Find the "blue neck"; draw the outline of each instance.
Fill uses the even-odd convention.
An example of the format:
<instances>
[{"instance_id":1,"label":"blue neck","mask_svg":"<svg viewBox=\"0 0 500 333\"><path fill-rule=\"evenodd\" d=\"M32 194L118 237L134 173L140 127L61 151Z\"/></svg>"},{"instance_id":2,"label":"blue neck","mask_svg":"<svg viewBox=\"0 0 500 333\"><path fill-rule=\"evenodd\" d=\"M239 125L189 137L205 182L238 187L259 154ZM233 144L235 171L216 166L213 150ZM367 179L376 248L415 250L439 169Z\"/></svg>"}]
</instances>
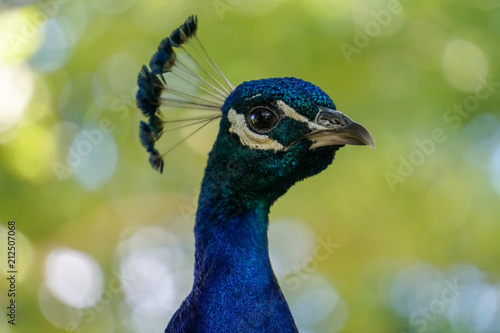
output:
<instances>
[{"instance_id":1,"label":"blue neck","mask_svg":"<svg viewBox=\"0 0 500 333\"><path fill-rule=\"evenodd\" d=\"M204 332L297 332L292 316L273 272L269 258L267 237L269 204L236 195L225 186L206 174L202 186L194 230L196 243L195 262L195 279L192 291L168 327L166 332L185 332L189 331ZM177 319L179 328L175 329ZM180 323L182 316L184 323Z\"/></svg>"},{"instance_id":2,"label":"blue neck","mask_svg":"<svg viewBox=\"0 0 500 333\"><path fill-rule=\"evenodd\" d=\"M267 233L269 208L262 204L254 203L243 208L225 199L217 193L202 190L200 197L194 231L196 243L195 262L195 279L204 279L205 284L209 279L213 282L219 278L223 279L225 274L210 275L211 268L218 267L227 274L234 275L243 280L253 281L265 277L274 279L268 252L268 240Z\"/></svg>"}]
</instances>

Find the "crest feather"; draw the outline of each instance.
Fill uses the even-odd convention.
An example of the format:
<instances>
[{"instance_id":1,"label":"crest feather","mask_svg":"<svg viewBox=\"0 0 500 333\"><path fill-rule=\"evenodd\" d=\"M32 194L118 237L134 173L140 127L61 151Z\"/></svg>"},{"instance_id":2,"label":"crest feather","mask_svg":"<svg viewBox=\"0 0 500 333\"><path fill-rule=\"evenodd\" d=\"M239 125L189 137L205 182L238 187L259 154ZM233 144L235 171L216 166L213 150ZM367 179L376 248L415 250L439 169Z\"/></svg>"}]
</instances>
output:
<instances>
[{"instance_id":1,"label":"crest feather","mask_svg":"<svg viewBox=\"0 0 500 333\"><path fill-rule=\"evenodd\" d=\"M188 137L195 133L212 121L221 117L221 107L228 96L234 89L209 55L199 40L196 35L198 24L197 16L191 14L186 21L172 32L169 37L163 39L160 43L157 50L151 58L148 67L143 65L137 80L139 88L136 96L137 104L143 114L148 118L147 122L141 121L139 132L140 139L142 144L150 154L149 161L153 168L162 172L164 163L162 158L166 153L160 154L154 146L163 134L179 128L196 125L197 127ZM178 113L171 111L184 110L181 112L198 111L204 114L194 116L187 113L184 117L176 119L168 119ZM174 148L185 139L173 145L167 152ZM167 130L166 125L170 125Z\"/></svg>"},{"instance_id":2,"label":"crest feather","mask_svg":"<svg viewBox=\"0 0 500 333\"><path fill-rule=\"evenodd\" d=\"M149 124L148 124L141 120L140 125L140 133L139 131L140 140L141 144L145 147L148 152L150 152L155 149L154 148L155 141L156 141L152 130Z\"/></svg>"},{"instance_id":3,"label":"crest feather","mask_svg":"<svg viewBox=\"0 0 500 333\"><path fill-rule=\"evenodd\" d=\"M150 164L153 168L161 173L163 172L164 165L163 156L155 149L153 149L150 153L149 162Z\"/></svg>"},{"instance_id":4,"label":"crest feather","mask_svg":"<svg viewBox=\"0 0 500 333\"><path fill-rule=\"evenodd\" d=\"M138 76L137 82L139 87L136 97L137 104L139 108L145 116L149 117L155 114L161 104L161 99L160 97L164 87L162 83L158 77L149 71L148 67L143 66Z\"/></svg>"}]
</instances>

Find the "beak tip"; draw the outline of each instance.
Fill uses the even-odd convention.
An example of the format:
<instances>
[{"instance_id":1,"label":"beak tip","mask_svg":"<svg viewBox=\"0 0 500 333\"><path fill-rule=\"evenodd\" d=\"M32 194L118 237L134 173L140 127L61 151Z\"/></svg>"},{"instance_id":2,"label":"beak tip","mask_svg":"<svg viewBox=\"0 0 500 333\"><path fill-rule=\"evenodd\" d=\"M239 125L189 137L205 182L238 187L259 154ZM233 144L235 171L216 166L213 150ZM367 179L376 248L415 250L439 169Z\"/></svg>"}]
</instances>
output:
<instances>
[{"instance_id":1,"label":"beak tip","mask_svg":"<svg viewBox=\"0 0 500 333\"><path fill-rule=\"evenodd\" d=\"M376 149L376 146L374 140L372 136L366 128L361 125L357 123L356 124L356 131L355 131L357 139L363 143L365 145L373 149Z\"/></svg>"},{"instance_id":2,"label":"beak tip","mask_svg":"<svg viewBox=\"0 0 500 333\"><path fill-rule=\"evenodd\" d=\"M376 146L374 141L372 137L371 136L369 141L368 139L367 142L365 144L372 149L376 149Z\"/></svg>"}]
</instances>

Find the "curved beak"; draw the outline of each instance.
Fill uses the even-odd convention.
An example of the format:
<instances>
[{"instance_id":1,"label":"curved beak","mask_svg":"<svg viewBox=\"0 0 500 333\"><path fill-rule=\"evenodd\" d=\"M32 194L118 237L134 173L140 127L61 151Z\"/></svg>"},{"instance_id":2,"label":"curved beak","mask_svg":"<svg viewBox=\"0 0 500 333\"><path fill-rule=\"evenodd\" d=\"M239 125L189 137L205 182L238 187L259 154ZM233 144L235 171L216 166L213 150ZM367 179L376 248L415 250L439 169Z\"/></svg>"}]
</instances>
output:
<instances>
[{"instance_id":1,"label":"curved beak","mask_svg":"<svg viewBox=\"0 0 500 333\"><path fill-rule=\"evenodd\" d=\"M314 124L318 127L305 137L312 142L310 149L315 149L320 147L338 145L366 145L374 149L375 149L375 144L373 138L367 129L360 124L352 120L339 111L320 106Z\"/></svg>"}]
</instances>

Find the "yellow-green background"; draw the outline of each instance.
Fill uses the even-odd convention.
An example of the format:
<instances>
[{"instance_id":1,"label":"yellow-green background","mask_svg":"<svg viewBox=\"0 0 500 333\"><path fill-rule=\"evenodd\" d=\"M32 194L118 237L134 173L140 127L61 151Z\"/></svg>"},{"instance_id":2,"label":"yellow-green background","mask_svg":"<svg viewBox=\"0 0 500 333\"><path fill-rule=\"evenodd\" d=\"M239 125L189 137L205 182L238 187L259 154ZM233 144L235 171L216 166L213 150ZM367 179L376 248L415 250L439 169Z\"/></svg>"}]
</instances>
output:
<instances>
[{"instance_id":1,"label":"yellow-green background","mask_svg":"<svg viewBox=\"0 0 500 333\"><path fill-rule=\"evenodd\" d=\"M37 1L3 1L0 5L0 113L0 268L0 302L3 310L8 302L6 278L6 222L17 221L17 325L7 325L7 316L0 317L0 332L62 332L71 321L80 332L149 332L153 329L130 326L134 304L119 287L109 287L116 282L126 241L139 230L164 230L190 254L193 209L207 154L218 126L213 124L167 155L163 176L151 170L138 139L138 121L143 118L135 106L136 74L155 51L158 43L191 14L199 15L199 37L233 85L249 79L290 76L299 77L320 86L347 115L365 125L372 133L378 149L347 147L340 150L333 165L322 174L294 186L272 209L271 219L286 227L290 217L302 221L291 224L313 235L311 245L320 239L335 242L337 248L324 259L313 258L315 265L301 280L303 287L315 278L324 278L342 300L330 314L303 329L309 332L500 332L500 84L493 84L489 95L452 123L445 120L455 105L473 101L484 77L500 83L500 3L495 0L439 1L325 1L317 0L217 1L55 0ZM110 300L95 300L93 308L78 310L55 296L47 285L48 254L62 250L75 250L98 264L105 290L112 290ZM103 120L113 129L80 164L95 174L79 175L81 168L74 169L66 162L72 143L79 132L95 130ZM436 308L425 324L412 323L408 315L420 311L417 305ZM448 303L447 283L457 278L462 290ZM418 165L402 175L397 169L411 157ZM360 40L357 32L372 28L372 36ZM389 13L383 26L374 17L382 12ZM285 241L281 253L300 245ZM342 50L348 44L357 49L347 57ZM428 144L437 129L442 140ZM178 140L188 133L179 131L171 140ZM417 142L427 143L424 153Z\"/></svg>"}]
</instances>

